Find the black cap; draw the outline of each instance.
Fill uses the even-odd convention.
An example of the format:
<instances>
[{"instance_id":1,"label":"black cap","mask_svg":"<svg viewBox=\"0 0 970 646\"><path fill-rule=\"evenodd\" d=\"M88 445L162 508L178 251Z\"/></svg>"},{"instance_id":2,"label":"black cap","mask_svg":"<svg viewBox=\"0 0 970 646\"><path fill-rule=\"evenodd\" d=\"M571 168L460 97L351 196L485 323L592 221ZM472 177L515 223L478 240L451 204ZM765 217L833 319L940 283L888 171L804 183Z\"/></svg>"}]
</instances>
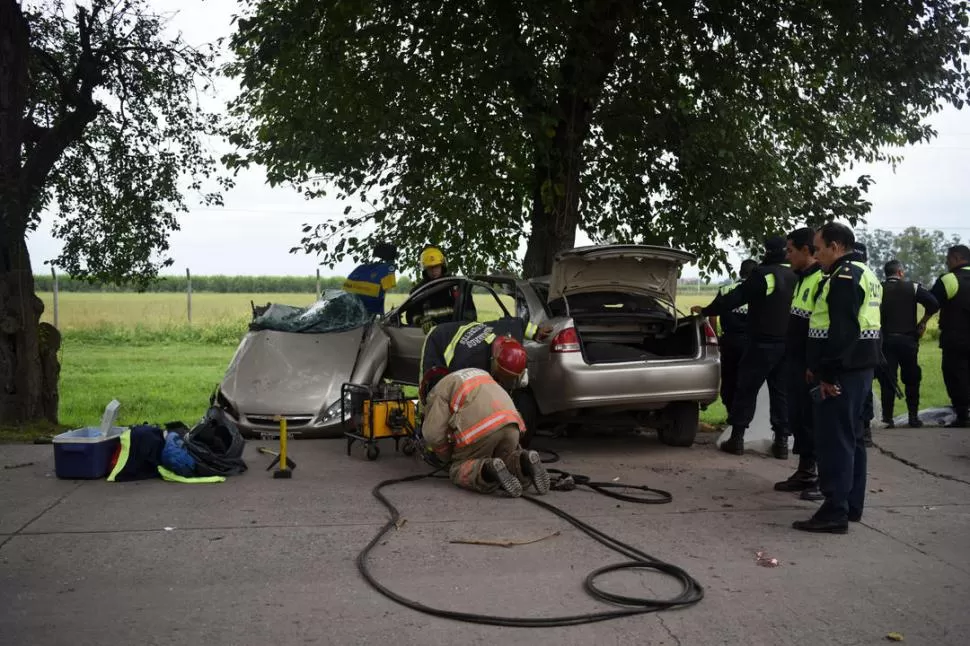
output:
<instances>
[{"instance_id":1,"label":"black cap","mask_svg":"<svg viewBox=\"0 0 970 646\"><path fill-rule=\"evenodd\" d=\"M764 262L781 262L785 258L787 246L787 240L782 236L777 235L766 238L764 245Z\"/></svg>"}]
</instances>

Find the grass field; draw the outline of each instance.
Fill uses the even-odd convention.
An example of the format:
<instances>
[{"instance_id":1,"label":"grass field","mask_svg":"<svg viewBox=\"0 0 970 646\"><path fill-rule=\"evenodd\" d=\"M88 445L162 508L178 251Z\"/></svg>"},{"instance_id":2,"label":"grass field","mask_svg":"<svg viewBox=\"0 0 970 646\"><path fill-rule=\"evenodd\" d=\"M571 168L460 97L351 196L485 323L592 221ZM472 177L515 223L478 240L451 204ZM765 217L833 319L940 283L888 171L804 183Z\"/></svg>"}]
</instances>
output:
<instances>
[{"instance_id":1,"label":"grass field","mask_svg":"<svg viewBox=\"0 0 970 646\"><path fill-rule=\"evenodd\" d=\"M314 300L313 294L225 294L199 293L193 295L193 324L186 322L186 297L178 294L136 294L62 293L59 298L59 324L63 333L60 418L63 425L73 427L96 424L106 403L115 397L122 403L121 423L183 421L190 424L203 416L211 393L220 380L250 319L250 300L262 305L269 301L304 307ZM921 354L924 375L922 387L924 407L947 405L940 372L940 352L933 342L925 342ZM685 293L677 302L682 312L697 304L707 304L711 295ZM722 424L726 413L719 401L701 415L704 422ZM44 320L52 320L51 293L41 293L46 305ZM388 306L398 304L403 296L395 295ZM903 412L899 401L896 412Z\"/></svg>"}]
</instances>

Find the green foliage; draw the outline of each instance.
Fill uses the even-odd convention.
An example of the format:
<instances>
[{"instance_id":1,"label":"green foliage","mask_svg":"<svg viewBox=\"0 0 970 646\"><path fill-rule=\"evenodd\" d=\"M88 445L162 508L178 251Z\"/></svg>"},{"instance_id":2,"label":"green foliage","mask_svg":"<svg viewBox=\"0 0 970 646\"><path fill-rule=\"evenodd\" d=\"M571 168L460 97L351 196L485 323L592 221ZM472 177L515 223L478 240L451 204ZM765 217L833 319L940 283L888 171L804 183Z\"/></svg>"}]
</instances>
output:
<instances>
[{"instance_id":1,"label":"green foliage","mask_svg":"<svg viewBox=\"0 0 970 646\"><path fill-rule=\"evenodd\" d=\"M767 234L838 217L855 224L869 211L867 175L846 186L835 181L852 161L896 160L886 147L930 140L935 133L922 121L946 102L961 107L970 84L961 56L970 53L966 0L902 0L811 3L795 0L689 3L677 0L643 3L597 0L582 3L491 0L390 3L284 0L247 0L230 44L236 60L225 71L241 83L242 93L231 106L230 142L238 149L224 159L233 168L264 164L272 184L291 184L309 196L322 194L324 182L336 183L339 197L361 201L334 222L306 224L300 246L330 262L367 256L371 238L392 239L412 256L427 241L443 244L456 269L480 271L491 261L512 264L523 233L531 228L530 251L552 238L559 244L570 242L571 212L591 239L671 244L697 252L705 269L722 268L728 256L718 239L760 240Z\"/></svg>"},{"instance_id":2,"label":"green foliage","mask_svg":"<svg viewBox=\"0 0 970 646\"><path fill-rule=\"evenodd\" d=\"M206 137L217 132L218 117L200 106L199 87L209 89L213 58L213 48L195 49L178 37L165 36L165 18L150 11L148 0L92 0L73 7L70 16L61 0L26 2L23 10L30 29L30 84L25 116L29 123L29 135L23 143L24 190L28 197L27 228L35 228L45 208L55 209L54 235L64 241L64 248L53 264L73 275L102 281L147 282L172 261L164 256L170 231L178 229L175 213L187 211L184 193L195 192L206 203L220 203L219 192L201 193L207 179L217 179L224 189L232 184L227 178L213 178L217 163L208 149Z\"/></svg>"},{"instance_id":3,"label":"green foliage","mask_svg":"<svg viewBox=\"0 0 970 646\"><path fill-rule=\"evenodd\" d=\"M903 264L906 277L912 281L921 283L928 288L938 276L946 272L945 259L948 248L961 242L959 236L953 235L948 238L944 232L937 230L931 232L917 227L909 227L899 234L880 229L860 233L859 237L862 242L866 243L870 266L882 277L884 264L891 260L898 260Z\"/></svg>"},{"instance_id":4,"label":"green foliage","mask_svg":"<svg viewBox=\"0 0 970 646\"><path fill-rule=\"evenodd\" d=\"M234 293L314 293L317 287L316 278L311 276L254 276L198 275L191 278L193 292ZM58 276L58 290L64 292L130 292L139 291L153 293L186 293L189 280L183 276L160 276L149 283L99 283L77 278ZM37 292L53 292L53 278L49 275L36 275L34 279ZM345 278L337 275L319 279L321 290L342 288ZM413 283L408 277L399 277L397 286L390 293L408 293Z\"/></svg>"}]
</instances>

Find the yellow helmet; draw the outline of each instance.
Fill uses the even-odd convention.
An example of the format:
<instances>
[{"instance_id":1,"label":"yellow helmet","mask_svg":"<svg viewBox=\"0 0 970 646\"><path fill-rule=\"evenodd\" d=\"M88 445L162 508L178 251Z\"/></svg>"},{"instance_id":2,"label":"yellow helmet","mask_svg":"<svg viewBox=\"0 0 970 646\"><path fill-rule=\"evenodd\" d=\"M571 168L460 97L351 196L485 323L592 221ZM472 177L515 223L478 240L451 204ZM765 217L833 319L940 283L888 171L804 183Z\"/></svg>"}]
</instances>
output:
<instances>
[{"instance_id":1,"label":"yellow helmet","mask_svg":"<svg viewBox=\"0 0 970 646\"><path fill-rule=\"evenodd\" d=\"M426 268L445 264L445 259L443 252L439 249L435 247L429 247L421 253L420 259L423 268Z\"/></svg>"}]
</instances>

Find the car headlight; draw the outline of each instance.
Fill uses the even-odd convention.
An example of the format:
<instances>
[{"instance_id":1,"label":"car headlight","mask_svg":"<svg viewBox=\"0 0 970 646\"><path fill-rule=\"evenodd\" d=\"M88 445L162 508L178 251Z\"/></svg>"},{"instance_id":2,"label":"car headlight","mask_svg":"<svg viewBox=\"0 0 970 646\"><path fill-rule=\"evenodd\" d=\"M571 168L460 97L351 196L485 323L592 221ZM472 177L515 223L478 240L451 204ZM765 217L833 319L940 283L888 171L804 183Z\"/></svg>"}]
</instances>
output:
<instances>
[{"instance_id":1,"label":"car headlight","mask_svg":"<svg viewBox=\"0 0 970 646\"><path fill-rule=\"evenodd\" d=\"M321 422L326 423L330 422L341 417L342 409L342 405L349 417L352 412L351 405L351 397L349 392L344 395L343 400L339 399L334 402L325 410L321 416Z\"/></svg>"}]
</instances>

